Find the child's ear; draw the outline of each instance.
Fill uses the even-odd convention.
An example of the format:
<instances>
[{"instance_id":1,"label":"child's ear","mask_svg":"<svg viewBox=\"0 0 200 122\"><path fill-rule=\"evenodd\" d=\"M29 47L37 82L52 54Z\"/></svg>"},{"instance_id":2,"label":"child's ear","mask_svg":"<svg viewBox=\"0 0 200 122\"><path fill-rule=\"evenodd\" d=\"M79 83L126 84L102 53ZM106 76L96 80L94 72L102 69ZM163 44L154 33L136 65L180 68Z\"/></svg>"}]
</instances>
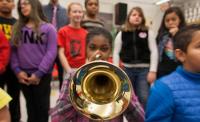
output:
<instances>
[{"instance_id":1,"label":"child's ear","mask_svg":"<svg viewBox=\"0 0 200 122\"><path fill-rule=\"evenodd\" d=\"M185 61L185 56L186 58L185 52L184 52L180 49L175 49L175 55L178 60L182 63L186 62Z\"/></svg>"}]
</instances>

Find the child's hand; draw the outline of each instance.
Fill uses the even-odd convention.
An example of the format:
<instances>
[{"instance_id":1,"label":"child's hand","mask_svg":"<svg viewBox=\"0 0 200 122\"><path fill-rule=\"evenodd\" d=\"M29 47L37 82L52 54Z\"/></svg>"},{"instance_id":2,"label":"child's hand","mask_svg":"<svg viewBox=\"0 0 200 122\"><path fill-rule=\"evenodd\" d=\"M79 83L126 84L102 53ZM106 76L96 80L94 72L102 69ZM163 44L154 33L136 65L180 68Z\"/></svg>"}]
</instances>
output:
<instances>
[{"instance_id":1,"label":"child's hand","mask_svg":"<svg viewBox=\"0 0 200 122\"><path fill-rule=\"evenodd\" d=\"M156 72L149 72L147 75L147 81L151 84L153 84L156 79Z\"/></svg>"},{"instance_id":2,"label":"child's hand","mask_svg":"<svg viewBox=\"0 0 200 122\"><path fill-rule=\"evenodd\" d=\"M178 27L174 27L169 30L169 31L172 36L176 36L175 35L178 31L179 30Z\"/></svg>"},{"instance_id":3,"label":"child's hand","mask_svg":"<svg viewBox=\"0 0 200 122\"><path fill-rule=\"evenodd\" d=\"M71 79L74 75L75 74L75 70L71 70L73 69L69 70L64 76L64 80L71 80Z\"/></svg>"},{"instance_id":4,"label":"child's hand","mask_svg":"<svg viewBox=\"0 0 200 122\"><path fill-rule=\"evenodd\" d=\"M31 77L28 78L29 82L34 85L38 85L40 82L40 78L39 78L34 74L32 74Z\"/></svg>"},{"instance_id":5,"label":"child's hand","mask_svg":"<svg viewBox=\"0 0 200 122\"><path fill-rule=\"evenodd\" d=\"M20 71L17 75L17 77L20 83L27 85L30 85L30 82L29 82L27 73L23 71Z\"/></svg>"}]
</instances>

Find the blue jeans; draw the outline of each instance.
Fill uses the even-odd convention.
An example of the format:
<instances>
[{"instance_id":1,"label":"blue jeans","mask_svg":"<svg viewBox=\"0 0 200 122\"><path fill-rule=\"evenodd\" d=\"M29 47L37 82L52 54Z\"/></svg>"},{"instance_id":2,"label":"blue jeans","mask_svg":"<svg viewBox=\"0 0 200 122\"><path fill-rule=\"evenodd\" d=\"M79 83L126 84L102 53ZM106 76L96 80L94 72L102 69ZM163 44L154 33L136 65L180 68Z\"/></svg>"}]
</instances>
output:
<instances>
[{"instance_id":1,"label":"blue jeans","mask_svg":"<svg viewBox=\"0 0 200 122\"><path fill-rule=\"evenodd\" d=\"M125 67L125 71L129 77L132 83L134 91L140 102L143 106L145 108L147 100L149 93L149 85L146 78L149 71L149 68L129 68Z\"/></svg>"}]
</instances>

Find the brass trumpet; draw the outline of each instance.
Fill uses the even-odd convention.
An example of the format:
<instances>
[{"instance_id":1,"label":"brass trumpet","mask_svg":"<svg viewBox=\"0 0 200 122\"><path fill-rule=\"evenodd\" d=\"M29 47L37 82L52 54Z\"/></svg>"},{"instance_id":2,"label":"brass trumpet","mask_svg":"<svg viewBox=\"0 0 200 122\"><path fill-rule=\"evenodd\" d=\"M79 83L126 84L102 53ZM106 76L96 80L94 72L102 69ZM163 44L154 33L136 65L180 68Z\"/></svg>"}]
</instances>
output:
<instances>
[{"instance_id":1,"label":"brass trumpet","mask_svg":"<svg viewBox=\"0 0 200 122\"><path fill-rule=\"evenodd\" d=\"M90 63L85 65L78 69L71 81L70 84L70 97L73 107L78 111L89 118L95 120L109 120L114 118L118 116L125 111L128 106L131 99L132 86L130 81L128 77L124 71L108 62L102 61L94 61Z\"/></svg>"}]
</instances>

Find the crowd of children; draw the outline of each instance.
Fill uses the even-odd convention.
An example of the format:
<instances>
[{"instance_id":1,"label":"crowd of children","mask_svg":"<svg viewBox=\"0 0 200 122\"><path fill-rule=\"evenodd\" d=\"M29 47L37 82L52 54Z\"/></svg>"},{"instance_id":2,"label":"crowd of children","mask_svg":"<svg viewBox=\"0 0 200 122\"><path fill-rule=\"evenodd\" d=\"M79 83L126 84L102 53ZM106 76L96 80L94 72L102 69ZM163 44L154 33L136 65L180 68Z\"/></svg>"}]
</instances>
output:
<instances>
[{"instance_id":1,"label":"crowd of children","mask_svg":"<svg viewBox=\"0 0 200 122\"><path fill-rule=\"evenodd\" d=\"M87 63L96 60L98 54L100 60L108 61L110 57L113 57L113 64L119 67L121 62L122 68L127 74L131 81L133 88L130 105L120 116L108 121L113 122L120 122L124 121L124 116L128 122L200 122L200 110L198 106L200 103L200 98L198 94L200 90L200 25L186 25L185 19L183 13L179 7L170 7L165 11L157 36L154 34L157 33L146 26L146 21L141 7L133 7L128 14L125 22L117 34L116 38L113 39L110 32L104 28L105 21L98 18L99 8L99 0L85 0L86 13L84 14L83 6L79 3L73 2L69 4L67 11L58 4L58 0L51 0L47 6L42 6L39 0L18 0L17 6L18 20L12 17L12 10L14 7L14 0L0 0L0 88L0 121L3 120L7 122L19 122L21 117L19 95L20 89L25 96L28 119L27 122L48 122L50 115L52 122L87 122L94 121L82 115L73 107L69 97L69 82L78 68ZM61 82L60 86L62 86L56 105L50 110L50 84L52 76L52 72L56 57L61 64ZM5 84L7 85L7 93L2 90ZM9 107L6 106L9 102Z\"/></svg>"}]
</instances>

